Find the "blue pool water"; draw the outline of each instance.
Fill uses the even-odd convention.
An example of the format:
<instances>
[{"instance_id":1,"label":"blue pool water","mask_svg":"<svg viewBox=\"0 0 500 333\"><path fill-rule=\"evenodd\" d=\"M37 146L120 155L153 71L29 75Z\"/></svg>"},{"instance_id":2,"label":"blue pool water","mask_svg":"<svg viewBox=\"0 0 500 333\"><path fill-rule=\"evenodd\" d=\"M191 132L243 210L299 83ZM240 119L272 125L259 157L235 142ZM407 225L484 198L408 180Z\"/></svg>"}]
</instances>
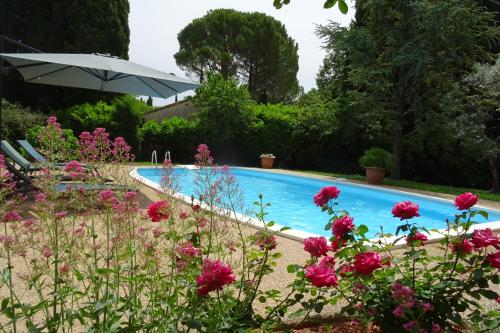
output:
<instances>
[{"instance_id":1,"label":"blue pool water","mask_svg":"<svg viewBox=\"0 0 500 333\"><path fill-rule=\"evenodd\" d=\"M258 195L263 194L265 202L270 202L271 206L266 209L268 213L266 220L272 220L281 225L295 229L325 236L331 236L331 231L325 231L324 226L328 220L328 215L322 212L313 202L313 196L324 186L337 186L341 192L339 198L339 208L347 210L354 219L355 224L366 224L369 228L369 237L374 237L376 233L380 231L380 226L384 227L384 233L395 233L399 220L391 216L391 209L396 202L409 200L418 204L420 208L420 217L413 220L429 229L446 227L445 218L452 218L457 211L452 203L413 195L406 193L350 184L343 182L333 181L261 171L236 168L231 168L231 172L235 175L244 196L245 211L240 212L251 216L255 207L253 203L258 200ZM182 194L189 196L198 194L194 182L196 171L183 168L175 168L174 173L177 177ZM159 183L162 175L162 170L153 168L138 168L139 175L149 180ZM500 211L490 211L488 221L500 221ZM484 218L477 216L477 222L487 222Z\"/></svg>"}]
</instances>

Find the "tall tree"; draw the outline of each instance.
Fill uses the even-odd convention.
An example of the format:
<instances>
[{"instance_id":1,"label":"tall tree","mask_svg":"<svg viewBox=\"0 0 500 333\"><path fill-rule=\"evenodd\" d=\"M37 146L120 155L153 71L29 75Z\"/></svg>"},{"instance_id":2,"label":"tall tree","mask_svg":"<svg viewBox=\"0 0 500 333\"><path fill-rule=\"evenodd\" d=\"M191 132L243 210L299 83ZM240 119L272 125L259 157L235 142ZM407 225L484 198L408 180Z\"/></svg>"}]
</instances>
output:
<instances>
[{"instance_id":1,"label":"tall tree","mask_svg":"<svg viewBox=\"0 0 500 333\"><path fill-rule=\"evenodd\" d=\"M199 77L202 82L210 71L219 72L225 79L235 77L248 84L249 91L253 99L263 103L288 101L299 93L299 88L296 76L298 69L298 47L294 40L288 36L286 29L283 24L271 17L261 13L246 13L228 9L219 9L208 12L205 16L195 19L178 34L180 49L175 55L176 63L186 71Z\"/></svg>"},{"instance_id":2,"label":"tall tree","mask_svg":"<svg viewBox=\"0 0 500 333\"><path fill-rule=\"evenodd\" d=\"M81 1L77 0L43 0L39 1L27 0L0 0L0 32L13 39L21 41L26 44L45 52L64 53L97 53L110 54L128 60L129 30L128 24L129 4L127 0L110 0L106 1L96 0ZM21 102L22 104L48 108L61 108L83 102L89 102L100 99L112 99L114 94L107 94L81 89L53 87L23 83L16 73L11 73L5 85L5 95L8 99ZM7 48L8 52L16 52L19 49Z\"/></svg>"},{"instance_id":3,"label":"tall tree","mask_svg":"<svg viewBox=\"0 0 500 333\"><path fill-rule=\"evenodd\" d=\"M330 90L334 96L347 105L354 117L380 120L380 129L390 129L391 143L396 162L391 174L393 178L401 177L403 148L405 143L405 137L430 121L443 121L443 98L463 76L471 71L475 62L485 62L493 60L493 54L489 52L490 46L498 43L499 31L492 14L472 0L448 0L444 1L428 0L385 0L381 1L359 0L356 5L362 10L362 22L357 22L348 28L340 28L336 26L320 27L319 35L326 39L329 52L318 79L318 85ZM340 76L344 82L338 83L330 79Z\"/></svg>"}]
</instances>

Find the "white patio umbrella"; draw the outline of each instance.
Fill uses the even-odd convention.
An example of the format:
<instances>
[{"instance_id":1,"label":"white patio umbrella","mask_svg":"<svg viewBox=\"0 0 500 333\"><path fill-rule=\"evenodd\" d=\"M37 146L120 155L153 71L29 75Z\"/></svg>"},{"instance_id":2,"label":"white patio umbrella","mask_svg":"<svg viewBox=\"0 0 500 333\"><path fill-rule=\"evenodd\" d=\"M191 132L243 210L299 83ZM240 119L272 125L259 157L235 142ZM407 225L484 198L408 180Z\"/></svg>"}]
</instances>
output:
<instances>
[{"instance_id":1,"label":"white patio umbrella","mask_svg":"<svg viewBox=\"0 0 500 333\"><path fill-rule=\"evenodd\" d=\"M199 84L183 78L132 62L113 57L95 54L62 54L40 53L0 53L0 57L12 65L9 70L14 69L18 71L26 82L91 89L96 90L147 96L166 98L182 92L197 88Z\"/></svg>"}]
</instances>

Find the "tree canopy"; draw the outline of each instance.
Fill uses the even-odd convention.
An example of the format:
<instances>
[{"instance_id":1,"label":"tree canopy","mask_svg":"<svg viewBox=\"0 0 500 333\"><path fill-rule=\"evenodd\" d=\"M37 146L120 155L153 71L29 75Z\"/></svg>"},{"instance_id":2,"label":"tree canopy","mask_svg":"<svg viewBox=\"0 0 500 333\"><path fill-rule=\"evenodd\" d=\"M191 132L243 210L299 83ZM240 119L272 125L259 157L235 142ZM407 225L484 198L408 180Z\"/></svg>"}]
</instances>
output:
<instances>
[{"instance_id":1,"label":"tree canopy","mask_svg":"<svg viewBox=\"0 0 500 333\"><path fill-rule=\"evenodd\" d=\"M298 47L294 40L288 36L286 29L283 24L271 17L258 12L247 13L229 9L216 9L208 12L205 16L195 19L178 34L180 49L175 55L176 63L189 73L198 76L202 82L209 72L218 72L226 79L234 77L247 84L249 92L254 100L261 103L286 101L293 99L299 91L298 81L296 76L298 71Z\"/></svg>"},{"instance_id":2,"label":"tree canopy","mask_svg":"<svg viewBox=\"0 0 500 333\"><path fill-rule=\"evenodd\" d=\"M358 132L370 133L373 140L392 147L395 158L395 166L392 171L392 177L397 178L401 177L403 149L410 139L435 144L439 137L446 141L444 137L451 134L446 127L449 105L446 96L464 76L472 71L475 62L488 62L495 58L490 48L498 43L499 31L493 14L473 0L421 1L399 0L377 1L361 0L356 3L362 13L356 22L344 29L335 24L318 28L318 34L325 40L328 53L318 77L318 86L329 91L339 107L338 113L348 113L353 128L358 128ZM442 145L419 153L428 155L421 159L439 163L453 151L444 152Z\"/></svg>"},{"instance_id":3,"label":"tree canopy","mask_svg":"<svg viewBox=\"0 0 500 333\"><path fill-rule=\"evenodd\" d=\"M72 0L58 0L33 2L28 0L0 0L0 31L7 36L44 52L65 53L107 53L128 60L129 30L128 24L129 4L127 0L111 0L107 1L93 0L84 1ZM5 90L5 96L12 101L18 101L25 105L29 105L45 108L62 108L84 102L90 102L102 99L111 100L115 95L74 88L53 87L42 85L25 84L15 71L9 77L4 86ZM18 52L17 48L7 48L7 52Z\"/></svg>"}]
</instances>

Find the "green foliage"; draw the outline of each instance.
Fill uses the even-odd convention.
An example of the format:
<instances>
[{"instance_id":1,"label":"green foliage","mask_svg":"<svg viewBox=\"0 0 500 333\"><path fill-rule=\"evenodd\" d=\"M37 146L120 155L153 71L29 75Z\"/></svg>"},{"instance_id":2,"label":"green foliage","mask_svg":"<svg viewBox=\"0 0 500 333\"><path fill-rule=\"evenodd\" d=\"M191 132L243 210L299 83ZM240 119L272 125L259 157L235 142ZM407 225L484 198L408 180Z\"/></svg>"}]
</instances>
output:
<instances>
[{"instance_id":1,"label":"green foliage","mask_svg":"<svg viewBox=\"0 0 500 333\"><path fill-rule=\"evenodd\" d=\"M150 106L132 96L126 95L115 97L111 103L100 101L94 104L87 103L74 106L62 112L58 112L58 116L64 125L73 129L78 134L84 131L92 131L99 127L106 128L112 137L122 136L131 146L137 149L139 143L138 136L138 130L143 122L144 112L150 109Z\"/></svg>"},{"instance_id":2,"label":"green foliage","mask_svg":"<svg viewBox=\"0 0 500 333\"><path fill-rule=\"evenodd\" d=\"M261 13L246 13L228 9L216 9L208 12L205 16L195 19L178 34L180 49L174 56L178 65L187 71L200 77L201 82L205 79L208 73L214 71L220 73L225 79L236 78L247 83L250 94L254 100L263 103L288 101L293 99L300 91L296 76L298 69L298 47L294 40L289 37L283 24L271 17Z\"/></svg>"},{"instance_id":3,"label":"green foliage","mask_svg":"<svg viewBox=\"0 0 500 333\"><path fill-rule=\"evenodd\" d=\"M78 140L71 129L64 128L66 129L62 129L62 140L59 142L60 146L61 156L55 156L61 161L75 160L77 157L76 153L78 146ZM41 133L45 127L41 125L37 125L28 129L26 133L26 139L35 146L40 149L41 145L39 138Z\"/></svg>"},{"instance_id":4,"label":"green foliage","mask_svg":"<svg viewBox=\"0 0 500 333\"><path fill-rule=\"evenodd\" d=\"M349 8L346 1L344 0L326 0L323 6L326 10L327 9L334 7L337 3L340 11L344 14L348 13L348 8ZM290 2L290 0L273 0L273 5L278 9L282 8L283 5L288 5Z\"/></svg>"},{"instance_id":5,"label":"green foliage","mask_svg":"<svg viewBox=\"0 0 500 333\"><path fill-rule=\"evenodd\" d=\"M128 60L129 30L128 22L129 10L129 2L125 0L111 0L107 1L91 0L83 2L76 0L55 0L34 6L32 2L24 0L18 1L1 1L0 21L2 34L45 52L64 53L107 53ZM98 92L86 89L66 88L26 83L22 82L16 73L11 73L4 85L5 95L9 100L18 101L23 105L28 105L46 110L51 109L61 109L69 106L86 102L92 103L101 100L110 100L117 94ZM17 47L10 47L6 45L6 52L18 52ZM29 52L24 49L20 52Z\"/></svg>"},{"instance_id":6,"label":"green foliage","mask_svg":"<svg viewBox=\"0 0 500 333\"><path fill-rule=\"evenodd\" d=\"M391 153L383 149L379 148L372 148L365 151L363 155L360 157L359 162L360 166L365 167L376 167L383 168L388 170L392 167L393 163L393 158Z\"/></svg>"},{"instance_id":7,"label":"green foliage","mask_svg":"<svg viewBox=\"0 0 500 333\"><path fill-rule=\"evenodd\" d=\"M2 127L1 129L3 138L13 141L17 139L24 139L29 128L40 125L44 122L45 117L43 114L31 111L29 108L24 108L17 104L13 104L4 99L0 102L2 103L1 111Z\"/></svg>"}]
</instances>

